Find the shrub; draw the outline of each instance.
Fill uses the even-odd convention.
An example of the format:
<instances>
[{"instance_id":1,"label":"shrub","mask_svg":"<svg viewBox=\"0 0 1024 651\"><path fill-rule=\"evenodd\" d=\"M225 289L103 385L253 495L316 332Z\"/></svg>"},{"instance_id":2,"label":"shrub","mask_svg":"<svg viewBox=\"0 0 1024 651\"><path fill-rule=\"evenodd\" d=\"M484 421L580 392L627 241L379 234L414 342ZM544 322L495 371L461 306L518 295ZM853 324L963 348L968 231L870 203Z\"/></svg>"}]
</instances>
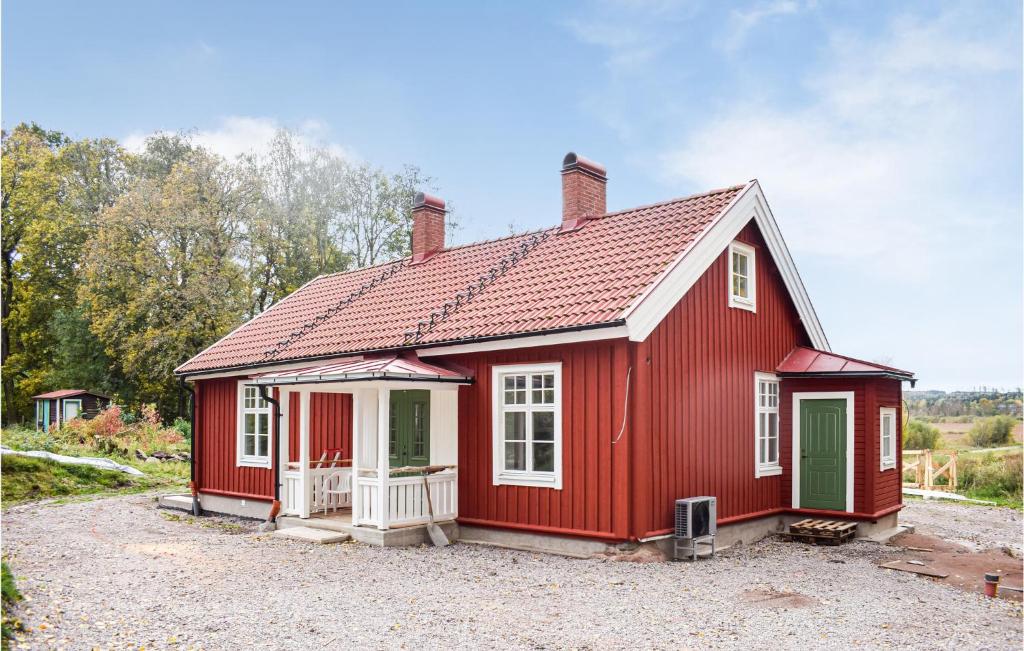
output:
<instances>
[{"instance_id":1,"label":"shrub","mask_svg":"<svg viewBox=\"0 0 1024 651\"><path fill-rule=\"evenodd\" d=\"M181 434L183 438L191 444L192 436L192 427L190 422L183 418L177 417L171 427L176 430Z\"/></svg>"},{"instance_id":2,"label":"shrub","mask_svg":"<svg viewBox=\"0 0 1024 651\"><path fill-rule=\"evenodd\" d=\"M1016 419L1009 416L1002 415L984 418L976 422L969 432L969 438L972 444L979 447L993 447L1008 444L1011 440L1013 430L1017 423Z\"/></svg>"},{"instance_id":3,"label":"shrub","mask_svg":"<svg viewBox=\"0 0 1024 651\"><path fill-rule=\"evenodd\" d=\"M180 429L173 427L163 427L159 415L153 405L143 406L141 419L125 422L123 414L119 407L113 406L101 412L92 420L76 419L67 423L57 434L67 444L84 446L105 455L115 455L130 457L137 448L148 454L158 451L173 452L180 448L187 448L186 439Z\"/></svg>"},{"instance_id":4,"label":"shrub","mask_svg":"<svg viewBox=\"0 0 1024 651\"><path fill-rule=\"evenodd\" d=\"M21 631L23 627L20 621L12 612L15 604L23 598L16 586L14 577L8 566L7 562L3 560L0 570L2 574L2 584L0 592L2 603L2 625L0 625L0 636L2 636L4 649L8 649L8 642L15 638L15 633Z\"/></svg>"},{"instance_id":5,"label":"shrub","mask_svg":"<svg viewBox=\"0 0 1024 651\"><path fill-rule=\"evenodd\" d=\"M940 440L940 431L935 427L919 420L911 419L906 424L903 435L903 449L915 450L920 449L935 449L939 446Z\"/></svg>"},{"instance_id":6,"label":"shrub","mask_svg":"<svg viewBox=\"0 0 1024 651\"><path fill-rule=\"evenodd\" d=\"M1024 457L1018 454L999 456L993 453L982 455L961 456L958 466L959 489L978 497L984 498L1020 501L1024 484Z\"/></svg>"}]
</instances>

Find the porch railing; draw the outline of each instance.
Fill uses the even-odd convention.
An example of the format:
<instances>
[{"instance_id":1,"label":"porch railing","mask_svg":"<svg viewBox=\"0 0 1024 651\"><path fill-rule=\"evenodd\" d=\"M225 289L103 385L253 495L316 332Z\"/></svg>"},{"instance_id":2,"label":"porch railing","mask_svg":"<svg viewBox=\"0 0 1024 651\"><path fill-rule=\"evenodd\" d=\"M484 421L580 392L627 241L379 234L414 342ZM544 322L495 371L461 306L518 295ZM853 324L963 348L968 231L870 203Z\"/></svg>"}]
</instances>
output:
<instances>
[{"instance_id":1,"label":"porch railing","mask_svg":"<svg viewBox=\"0 0 1024 651\"><path fill-rule=\"evenodd\" d=\"M326 467L322 468L310 468L309 473L309 483L306 493L310 513L326 509L347 508L352 507L352 494L328 494L325 489L325 483L328 477L336 472L351 474L352 467ZM302 475L300 470L285 470L283 474L282 490L281 494L282 504L282 513L291 515L302 515L303 504L301 487L302 483Z\"/></svg>"},{"instance_id":2,"label":"porch railing","mask_svg":"<svg viewBox=\"0 0 1024 651\"><path fill-rule=\"evenodd\" d=\"M356 515L359 524L372 525L381 528L389 528L421 524L430 521L424 476L416 475L389 477L386 483L386 501L382 501L382 486L374 471L367 471L355 477L354 490L359 491L359 511ZM457 518L458 510L457 498L458 494L456 469L454 468L426 476L426 482L429 487L435 522Z\"/></svg>"}]
</instances>

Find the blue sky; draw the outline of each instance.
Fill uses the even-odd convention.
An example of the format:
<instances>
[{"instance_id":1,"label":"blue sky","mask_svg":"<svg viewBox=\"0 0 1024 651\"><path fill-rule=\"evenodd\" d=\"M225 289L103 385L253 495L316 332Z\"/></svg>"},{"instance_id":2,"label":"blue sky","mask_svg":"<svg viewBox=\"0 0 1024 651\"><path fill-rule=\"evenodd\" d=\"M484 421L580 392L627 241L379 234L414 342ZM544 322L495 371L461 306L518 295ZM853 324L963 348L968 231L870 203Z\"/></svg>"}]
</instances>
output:
<instances>
[{"instance_id":1,"label":"blue sky","mask_svg":"<svg viewBox=\"0 0 1024 651\"><path fill-rule=\"evenodd\" d=\"M1022 383L1022 165L1021 12L1017 1L903 3L781 0L731 4L697 0L610 0L578 3L66 2L11 0L3 4L3 126L30 120L77 137L113 136L135 145L153 131L196 129L198 139L227 156L264 145L277 126L293 128L308 140L389 169L412 162L436 179L438 192L454 205L462 225L459 242L557 223L560 216L560 159L570 149L599 161L609 168L608 208L619 209L759 178L835 351L916 370L924 388L1015 387Z\"/></svg>"}]
</instances>

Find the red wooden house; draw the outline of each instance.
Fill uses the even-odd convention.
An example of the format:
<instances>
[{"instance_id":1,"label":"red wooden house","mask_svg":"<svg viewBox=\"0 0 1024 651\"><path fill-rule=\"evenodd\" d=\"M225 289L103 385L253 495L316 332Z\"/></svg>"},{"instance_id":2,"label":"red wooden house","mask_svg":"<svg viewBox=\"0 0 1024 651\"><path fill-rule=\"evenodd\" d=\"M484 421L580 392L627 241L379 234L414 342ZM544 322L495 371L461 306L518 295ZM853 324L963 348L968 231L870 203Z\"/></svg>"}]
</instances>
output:
<instances>
[{"instance_id":1,"label":"red wooden house","mask_svg":"<svg viewBox=\"0 0 1024 651\"><path fill-rule=\"evenodd\" d=\"M656 539L670 533L675 499L701 495L717 496L720 536L750 540L797 516L836 517L890 528L900 507L901 382L913 377L904 371L833 354L757 181L629 210L606 213L604 167L570 153L562 165L563 213L560 226L466 246L444 247L444 201L420 194L413 210L413 256L370 268L318 277L176 369L195 390L196 490L206 509L265 517L277 499L284 520L314 522L325 507L354 532L393 530L427 521L427 489L436 519L456 521L463 537L545 547ZM393 468L444 467L424 481L420 474Z\"/></svg>"}]
</instances>

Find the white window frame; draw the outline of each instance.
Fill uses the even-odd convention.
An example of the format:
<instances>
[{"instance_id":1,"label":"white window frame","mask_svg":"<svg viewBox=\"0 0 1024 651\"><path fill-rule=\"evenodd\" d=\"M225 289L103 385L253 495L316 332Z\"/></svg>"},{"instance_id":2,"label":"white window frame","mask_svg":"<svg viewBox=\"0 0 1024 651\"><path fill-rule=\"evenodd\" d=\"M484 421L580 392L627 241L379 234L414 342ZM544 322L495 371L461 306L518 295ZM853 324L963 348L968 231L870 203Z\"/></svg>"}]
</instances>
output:
<instances>
[{"instance_id":1,"label":"white window frame","mask_svg":"<svg viewBox=\"0 0 1024 651\"><path fill-rule=\"evenodd\" d=\"M74 418L81 417L82 413L82 399L66 399L62 401L61 411L61 415L63 422L67 422L70 420L67 415L67 407L69 403L76 403L78 406L78 412Z\"/></svg>"},{"instance_id":2,"label":"white window frame","mask_svg":"<svg viewBox=\"0 0 1024 651\"><path fill-rule=\"evenodd\" d=\"M244 380L238 382L237 405L236 465L240 467L249 467L268 468L272 467L273 419L273 406L267 401L265 407L259 407L260 398L258 386L249 384ZM268 423L267 439L267 456L245 454L245 414L256 414L256 422L260 414L266 414ZM246 388L256 390L256 408L245 408ZM259 449L258 438L255 450Z\"/></svg>"},{"instance_id":3,"label":"white window frame","mask_svg":"<svg viewBox=\"0 0 1024 651\"><path fill-rule=\"evenodd\" d=\"M782 471L781 462L781 423L780 419L781 389L780 379L774 374L758 372L754 374L754 444L755 478L781 475ZM776 459L774 463L762 462L760 455L760 445L762 437L767 435L761 432L761 414L774 414L776 419ZM774 407L761 404L760 386L762 382L770 382L776 386L775 403Z\"/></svg>"},{"instance_id":4,"label":"white window frame","mask_svg":"<svg viewBox=\"0 0 1024 651\"><path fill-rule=\"evenodd\" d=\"M896 450L897 440L897 417L896 408L890 407L881 407L879 414L879 447L880 471L884 471L896 468L897 456ZM891 417L892 429L890 433L891 443L890 448L891 454L887 457L884 452L885 432L885 422L887 417Z\"/></svg>"},{"instance_id":5,"label":"white window frame","mask_svg":"<svg viewBox=\"0 0 1024 651\"><path fill-rule=\"evenodd\" d=\"M493 485L513 485L562 489L562 384L561 363L551 363L502 365L492 366L492 437ZM533 449L532 426L532 394L529 378L526 382L527 402L524 409L517 405L515 411L526 411L526 442L528 471L505 470L505 443L504 428L506 408L504 401L504 376L511 375L554 374L554 404L538 405L537 411L554 411L554 471L529 471L532 464Z\"/></svg>"},{"instance_id":6,"label":"white window frame","mask_svg":"<svg viewBox=\"0 0 1024 651\"><path fill-rule=\"evenodd\" d=\"M729 298L728 307L756 312L756 258L755 249L751 246L738 241L733 241L728 247L727 274L727 294ZM735 253L745 256L748 260L747 271L747 283L749 297L741 297L733 294L733 277L735 273L733 266L733 258Z\"/></svg>"}]
</instances>

